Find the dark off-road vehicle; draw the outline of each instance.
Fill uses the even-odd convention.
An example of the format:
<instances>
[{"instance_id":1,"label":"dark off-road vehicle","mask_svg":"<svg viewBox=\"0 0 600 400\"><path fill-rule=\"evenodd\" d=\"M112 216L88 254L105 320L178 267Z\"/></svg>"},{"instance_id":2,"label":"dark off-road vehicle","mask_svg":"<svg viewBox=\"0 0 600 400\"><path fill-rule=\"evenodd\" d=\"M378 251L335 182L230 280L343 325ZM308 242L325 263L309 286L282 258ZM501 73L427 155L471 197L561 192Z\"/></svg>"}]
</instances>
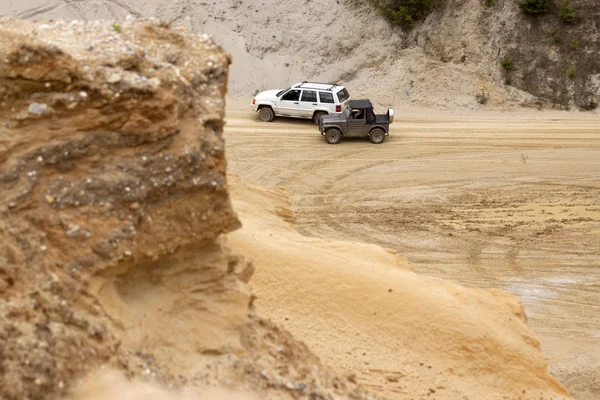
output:
<instances>
[{"instance_id":1,"label":"dark off-road vehicle","mask_svg":"<svg viewBox=\"0 0 600 400\"><path fill-rule=\"evenodd\" d=\"M385 138L389 133L389 126L393 121L394 113L393 109L388 109L387 114L375 114L373 106L369 100L351 100L346 108L341 114L327 115L323 116L319 122L319 130L329 144L338 144L343 137L368 137L372 143L379 144L384 142Z\"/></svg>"}]
</instances>

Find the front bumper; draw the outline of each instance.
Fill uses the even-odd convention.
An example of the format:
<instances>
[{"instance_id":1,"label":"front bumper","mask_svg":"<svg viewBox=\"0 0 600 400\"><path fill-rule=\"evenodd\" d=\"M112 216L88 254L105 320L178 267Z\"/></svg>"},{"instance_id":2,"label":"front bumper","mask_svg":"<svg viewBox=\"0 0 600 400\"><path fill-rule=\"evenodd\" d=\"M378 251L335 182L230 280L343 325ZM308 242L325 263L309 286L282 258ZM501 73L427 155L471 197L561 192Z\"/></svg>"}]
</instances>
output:
<instances>
[{"instance_id":1,"label":"front bumper","mask_svg":"<svg viewBox=\"0 0 600 400\"><path fill-rule=\"evenodd\" d=\"M258 108L258 105L257 104L253 104L251 103L250 105L253 111L256 112Z\"/></svg>"}]
</instances>

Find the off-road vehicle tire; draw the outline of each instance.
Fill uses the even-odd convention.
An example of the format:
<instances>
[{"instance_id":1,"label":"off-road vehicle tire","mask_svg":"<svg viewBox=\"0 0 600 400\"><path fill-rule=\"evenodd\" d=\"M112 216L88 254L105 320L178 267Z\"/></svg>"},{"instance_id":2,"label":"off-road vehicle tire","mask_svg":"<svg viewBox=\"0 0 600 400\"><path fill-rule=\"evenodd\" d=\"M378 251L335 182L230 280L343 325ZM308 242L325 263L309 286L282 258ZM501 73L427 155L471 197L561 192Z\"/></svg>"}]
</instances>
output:
<instances>
[{"instance_id":1,"label":"off-road vehicle tire","mask_svg":"<svg viewBox=\"0 0 600 400\"><path fill-rule=\"evenodd\" d=\"M375 144L380 144L384 142L385 138L385 132L384 130L379 128L375 128L370 132L369 137L370 141Z\"/></svg>"},{"instance_id":2,"label":"off-road vehicle tire","mask_svg":"<svg viewBox=\"0 0 600 400\"><path fill-rule=\"evenodd\" d=\"M340 142L342 137L342 135L340 131L336 129L330 129L326 131L325 136L327 143L332 144L336 144Z\"/></svg>"},{"instance_id":3,"label":"off-road vehicle tire","mask_svg":"<svg viewBox=\"0 0 600 400\"><path fill-rule=\"evenodd\" d=\"M314 121L315 125L318 125L321 118L325 115L327 115L327 113L325 112L315 112L313 116L313 123Z\"/></svg>"},{"instance_id":4,"label":"off-road vehicle tire","mask_svg":"<svg viewBox=\"0 0 600 400\"><path fill-rule=\"evenodd\" d=\"M258 115L259 119L263 122L270 122L274 120L275 115L273 111L270 107L263 107L258 111Z\"/></svg>"}]
</instances>

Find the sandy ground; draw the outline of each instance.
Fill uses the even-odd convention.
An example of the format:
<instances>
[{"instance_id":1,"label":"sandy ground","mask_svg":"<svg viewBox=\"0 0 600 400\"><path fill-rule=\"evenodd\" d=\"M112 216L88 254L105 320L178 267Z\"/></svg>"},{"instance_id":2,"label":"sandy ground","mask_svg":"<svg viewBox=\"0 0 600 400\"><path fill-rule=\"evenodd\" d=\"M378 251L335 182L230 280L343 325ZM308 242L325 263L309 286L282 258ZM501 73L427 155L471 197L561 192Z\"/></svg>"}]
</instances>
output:
<instances>
[{"instance_id":1,"label":"sandy ground","mask_svg":"<svg viewBox=\"0 0 600 400\"><path fill-rule=\"evenodd\" d=\"M525 305L531 326L539 337L551 371L577 399L596 399L600 394L600 318L600 179L600 116L596 114L541 112L519 112L457 113L399 109L390 137L381 147L362 140L346 141L336 146L327 145L309 121L279 119L269 125L257 121L243 101L230 101L226 129L229 170L248 183L283 188L289 193L300 231L306 235L374 243L396 250L405 255L418 272L448 279L473 287L499 288L516 294Z\"/></svg>"}]
</instances>

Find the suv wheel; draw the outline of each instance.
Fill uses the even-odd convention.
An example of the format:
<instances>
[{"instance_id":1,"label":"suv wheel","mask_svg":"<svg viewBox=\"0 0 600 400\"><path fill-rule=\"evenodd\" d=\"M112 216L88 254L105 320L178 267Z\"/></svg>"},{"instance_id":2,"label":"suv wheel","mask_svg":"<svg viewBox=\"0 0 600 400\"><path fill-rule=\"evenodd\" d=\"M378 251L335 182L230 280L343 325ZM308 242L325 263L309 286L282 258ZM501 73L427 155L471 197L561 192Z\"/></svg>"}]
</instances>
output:
<instances>
[{"instance_id":1,"label":"suv wheel","mask_svg":"<svg viewBox=\"0 0 600 400\"><path fill-rule=\"evenodd\" d=\"M385 138L385 132L384 130L379 128L375 128L370 132L369 137L370 141L375 144L380 144L384 142Z\"/></svg>"},{"instance_id":2,"label":"suv wheel","mask_svg":"<svg viewBox=\"0 0 600 400\"><path fill-rule=\"evenodd\" d=\"M273 121L275 115L274 114L273 110L269 107L262 107L258 112L258 116L261 121L265 122L269 122Z\"/></svg>"},{"instance_id":3,"label":"suv wheel","mask_svg":"<svg viewBox=\"0 0 600 400\"><path fill-rule=\"evenodd\" d=\"M342 137L341 132L336 129L330 129L326 131L326 141L330 144L336 144L340 142Z\"/></svg>"},{"instance_id":4,"label":"suv wheel","mask_svg":"<svg viewBox=\"0 0 600 400\"><path fill-rule=\"evenodd\" d=\"M317 126L319 123L321 118L325 115L327 115L327 113L323 112L315 112L313 116L313 121Z\"/></svg>"}]
</instances>

